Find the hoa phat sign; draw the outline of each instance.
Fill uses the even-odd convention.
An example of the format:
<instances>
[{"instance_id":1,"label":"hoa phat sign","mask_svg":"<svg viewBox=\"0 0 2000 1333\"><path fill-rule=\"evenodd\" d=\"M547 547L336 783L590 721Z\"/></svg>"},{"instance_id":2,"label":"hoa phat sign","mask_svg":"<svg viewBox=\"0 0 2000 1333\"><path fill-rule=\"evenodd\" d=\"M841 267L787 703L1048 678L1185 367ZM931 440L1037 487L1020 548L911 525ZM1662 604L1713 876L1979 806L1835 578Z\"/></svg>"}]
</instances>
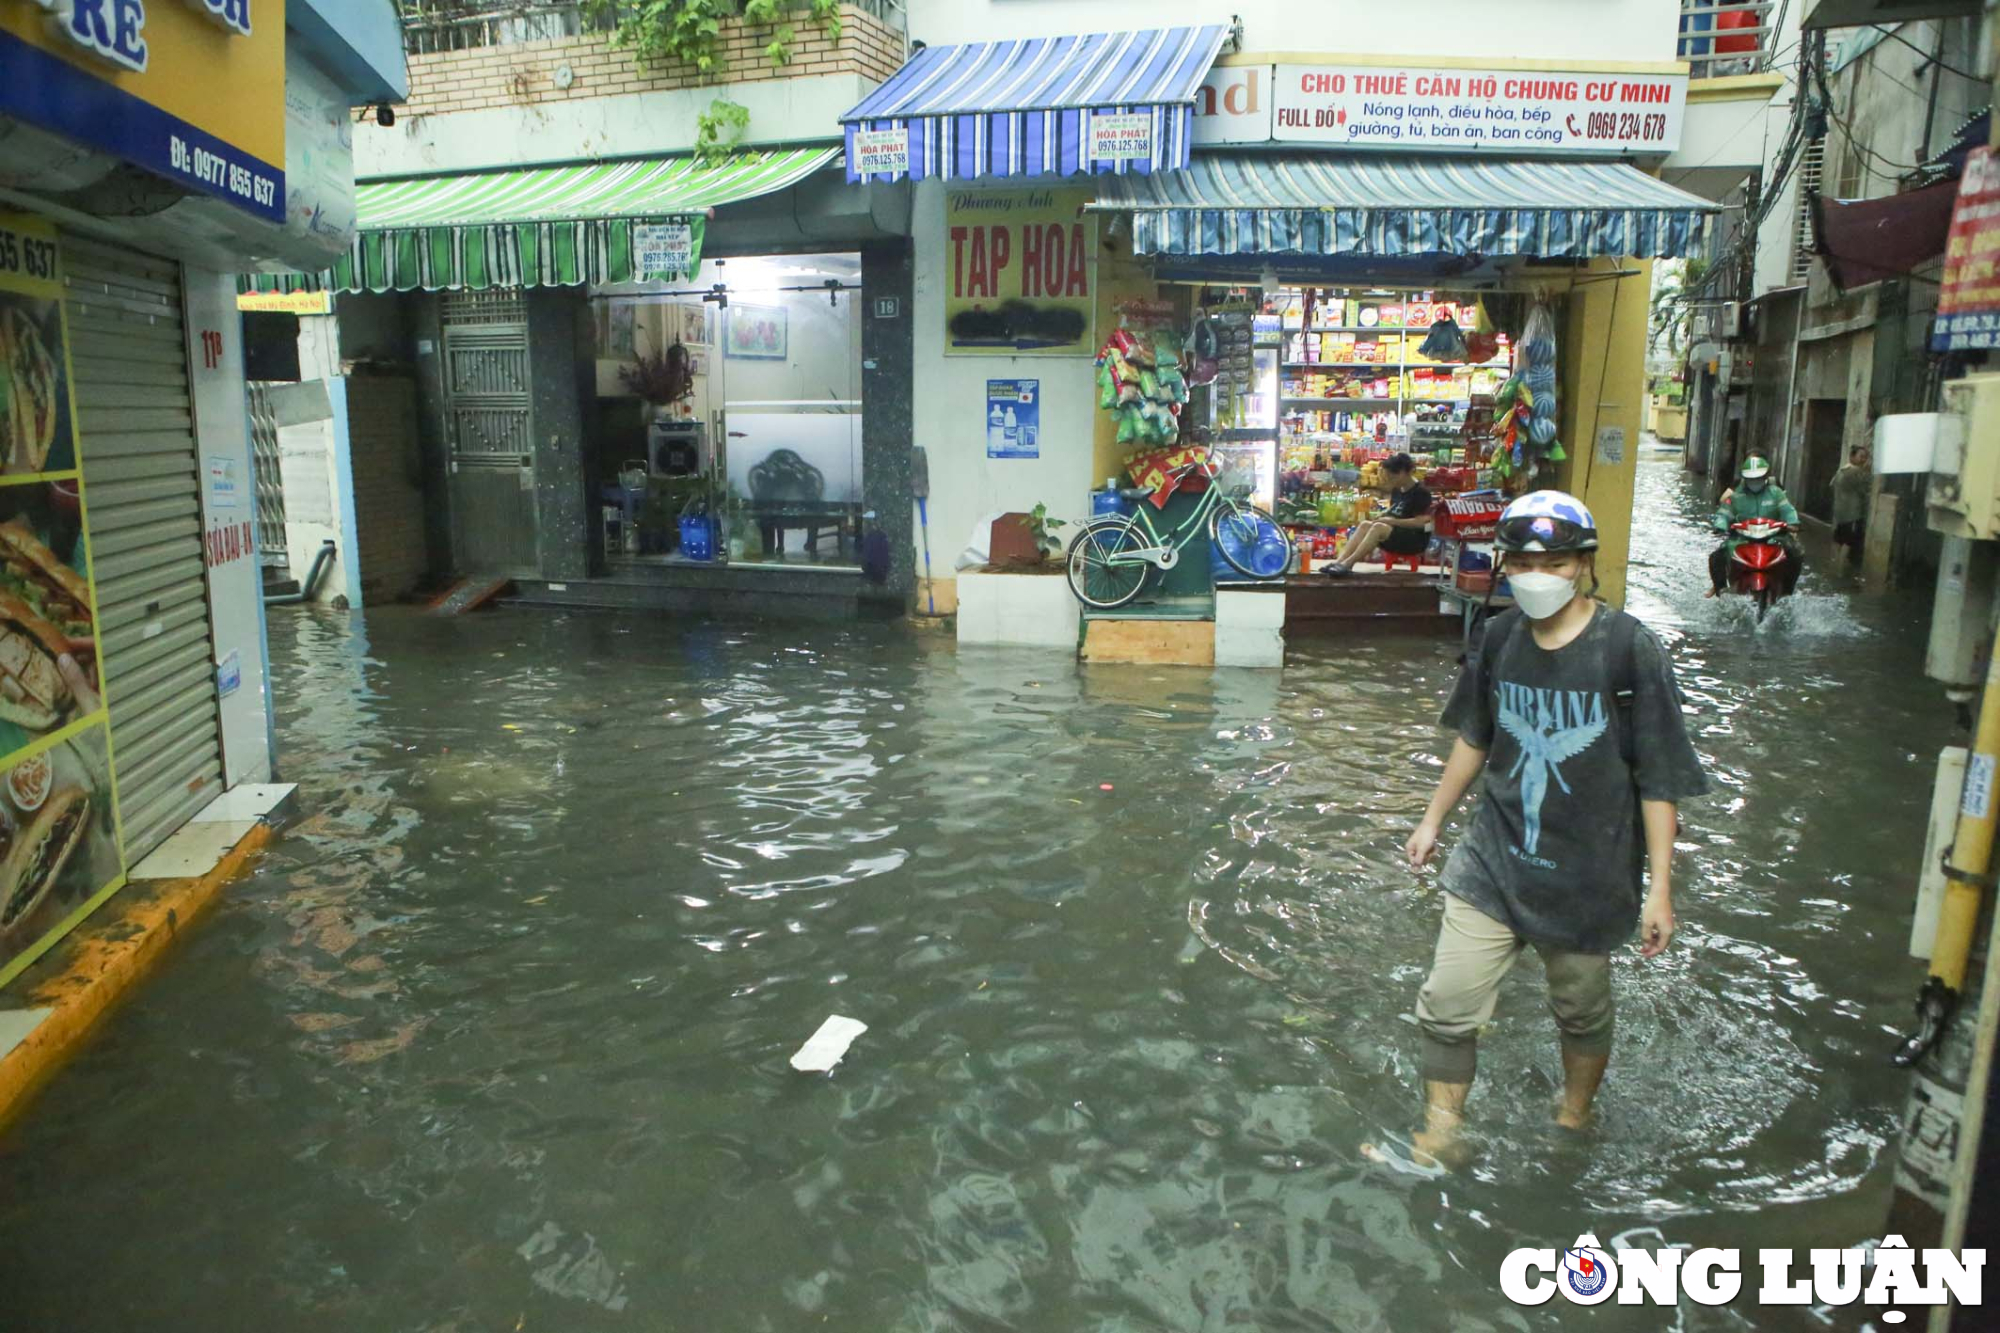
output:
<instances>
[{"instance_id":1,"label":"hoa phat sign","mask_svg":"<svg viewBox=\"0 0 2000 1333\"><path fill-rule=\"evenodd\" d=\"M142 167L199 193L211 194L270 223L285 220L285 0L0 0L0 114L11 115Z\"/></svg>"},{"instance_id":2,"label":"hoa phat sign","mask_svg":"<svg viewBox=\"0 0 2000 1333\"><path fill-rule=\"evenodd\" d=\"M1678 147L1684 122L1687 82L1685 75L1286 64L1271 66L1222 66L1212 70L1195 101L1194 140L1199 143L1298 142L1362 148L1421 150L1667 154Z\"/></svg>"},{"instance_id":3,"label":"hoa phat sign","mask_svg":"<svg viewBox=\"0 0 2000 1333\"><path fill-rule=\"evenodd\" d=\"M1097 113L1090 117L1089 156L1096 161L1122 161L1145 160L1151 156L1153 144L1152 117L1148 112L1130 113Z\"/></svg>"},{"instance_id":4,"label":"hoa phat sign","mask_svg":"<svg viewBox=\"0 0 2000 1333\"><path fill-rule=\"evenodd\" d=\"M909 131L907 127L898 126L888 129L856 128L852 133L850 153L850 169L864 178L881 174L896 175L907 174L910 168Z\"/></svg>"}]
</instances>

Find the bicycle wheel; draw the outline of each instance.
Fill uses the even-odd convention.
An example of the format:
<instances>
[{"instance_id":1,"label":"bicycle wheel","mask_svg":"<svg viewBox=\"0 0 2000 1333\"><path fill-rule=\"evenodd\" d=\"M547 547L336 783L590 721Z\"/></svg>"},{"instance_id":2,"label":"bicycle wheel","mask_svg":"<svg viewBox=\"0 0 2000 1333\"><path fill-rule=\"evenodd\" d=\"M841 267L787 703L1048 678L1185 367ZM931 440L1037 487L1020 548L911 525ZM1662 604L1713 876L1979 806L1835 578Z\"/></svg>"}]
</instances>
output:
<instances>
[{"instance_id":1,"label":"bicycle wheel","mask_svg":"<svg viewBox=\"0 0 2000 1333\"><path fill-rule=\"evenodd\" d=\"M1273 579L1282 577L1290 567L1294 552L1289 538L1271 515L1254 506L1229 502L1218 506L1210 519L1210 538L1225 562L1241 574L1254 579Z\"/></svg>"},{"instance_id":2,"label":"bicycle wheel","mask_svg":"<svg viewBox=\"0 0 2000 1333\"><path fill-rule=\"evenodd\" d=\"M1068 581L1074 595L1086 606L1106 610L1123 606L1138 597L1151 566L1141 561L1113 563L1113 556L1148 549L1151 544L1129 518L1106 518L1089 523L1072 542L1066 558Z\"/></svg>"}]
</instances>

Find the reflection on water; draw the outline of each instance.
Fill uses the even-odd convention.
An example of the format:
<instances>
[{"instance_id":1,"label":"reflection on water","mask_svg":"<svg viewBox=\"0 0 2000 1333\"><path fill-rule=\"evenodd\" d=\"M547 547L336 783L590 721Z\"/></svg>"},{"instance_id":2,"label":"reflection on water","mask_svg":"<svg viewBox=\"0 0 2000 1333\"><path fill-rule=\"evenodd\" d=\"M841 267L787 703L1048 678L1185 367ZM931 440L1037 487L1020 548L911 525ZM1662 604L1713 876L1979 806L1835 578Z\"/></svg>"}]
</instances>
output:
<instances>
[{"instance_id":1,"label":"reflection on water","mask_svg":"<svg viewBox=\"0 0 2000 1333\"><path fill-rule=\"evenodd\" d=\"M1850 1243L1880 1229L1900 1086L1881 1058L1916 979L1903 951L1930 770L1949 712L1920 678L1920 628L1901 603L1853 601L1840 577L1810 571L1799 597L1758 628L1737 603L1702 600L1707 535L1676 471L1643 467L1632 601L1675 652L1716 794L1684 812L1680 942L1661 962L1619 957L1619 1043L1593 1137L1560 1143L1547 1128L1560 1071L1532 954L1507 986L1473 1102L1486 1153L1463 1178L1416 1184L1358 1163L1356 1142L1410 1124L1417 1102L1412 1006L1435 932L1435 885L1397 864L1440 763L1434 717L1455 665L1436 642L1328 644L1280 674L1090 667L1033 654L964 656L895 628L752 627L506 612L451 623L400 613L274 616L283 753L306 810L259 871L3 1142L6 1328L303 1330L1529 1328L1497 1295L1498 1263L1511 1248L1654 1226L1675 1242L1778 1246ZM833 1011L871 1025L831 1077L796 1075L786 1058ZM1688 1308L1684 1328L1747 1327L1740 1315ZM1609 1306L1592 1327L1660 1327Z\"/></svg>"}]
</instances>

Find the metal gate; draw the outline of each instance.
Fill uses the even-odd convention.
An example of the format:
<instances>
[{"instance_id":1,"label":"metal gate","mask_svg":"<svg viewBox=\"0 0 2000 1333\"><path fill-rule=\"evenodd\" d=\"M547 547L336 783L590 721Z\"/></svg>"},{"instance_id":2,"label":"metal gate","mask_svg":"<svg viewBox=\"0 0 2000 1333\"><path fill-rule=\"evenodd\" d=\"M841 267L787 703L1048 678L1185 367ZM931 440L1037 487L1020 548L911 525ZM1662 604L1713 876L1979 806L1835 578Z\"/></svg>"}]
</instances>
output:
<instances>
[{"instance_id":1,"label":"metal gate","mask_svg":"<svg viewBox=\"0 0 2000 1333\"><path fill-rule=\"evenodd\" d=\"M120 819L128 862L146 855L222 789L221 729L204 562L198 472L178 264L66 234L63 243L67 311L104 678L111 722Z\"/></svg>"},{"instance_id":2,"label":"metal gate","mask_svg":"<svg viewBox=\"0 0 2000 1333\"><path fill-rule=\"evenodd\" d=\"M454 565L459 574L532 573L537 569L535 483L530 398L531 379L525 305L518 290L450 294L443 302L443 324L446 433L450 454L450 492Z\"/></svg>"},{"instance_id":3,"label":"metal gate","mask_svg":"<svg viewBox=\"0 0 2000 1333\"><path fill-rule=\"evenodd\" d=\"M277 425L266 382L251 382L247 385L254 482L258 551L261 566L266 570L278 570L281 576L289 572L289 558L286 528L286 516Z\"/></svg>"}]
</instances>

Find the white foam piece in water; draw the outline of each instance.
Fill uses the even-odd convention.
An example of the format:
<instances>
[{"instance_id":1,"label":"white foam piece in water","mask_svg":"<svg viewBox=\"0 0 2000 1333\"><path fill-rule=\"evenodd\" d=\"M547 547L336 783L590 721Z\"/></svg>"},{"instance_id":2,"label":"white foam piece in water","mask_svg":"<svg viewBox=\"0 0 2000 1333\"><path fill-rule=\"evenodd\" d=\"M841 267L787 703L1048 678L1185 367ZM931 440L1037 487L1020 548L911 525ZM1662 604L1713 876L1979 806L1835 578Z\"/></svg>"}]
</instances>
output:
<instances>
[{"instance_id":1,"label":"white foam piece in water","mask_svg":"<svg viewBox=\"0 0 2000 1333\"><path fill-rule=\"evenodd\" d=\"M829 1072L842 1058L853 1041L867 1030L867 1025L857 1020L834 1014L827 1018L813 1035L790 1059L791 1067L802 1072Z\"/></svg>"}]
</instances>

